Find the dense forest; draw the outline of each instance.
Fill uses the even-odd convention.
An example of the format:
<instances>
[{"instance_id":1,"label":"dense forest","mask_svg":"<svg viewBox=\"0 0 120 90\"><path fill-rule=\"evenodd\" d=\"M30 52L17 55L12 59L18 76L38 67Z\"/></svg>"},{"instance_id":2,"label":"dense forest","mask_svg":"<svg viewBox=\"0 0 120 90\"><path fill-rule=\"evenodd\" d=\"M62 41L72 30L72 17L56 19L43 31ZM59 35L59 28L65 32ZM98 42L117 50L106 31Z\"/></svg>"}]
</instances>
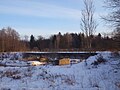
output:
<instances>
[{"instance_id":1,"label":"dense forest","mask_svg":"<svg viewBox=\"0 0 120 90\"><path fill-rule=\"evenodd\" d=\"M59 34L52 35L48 38L47 39L41 36L41 35L36 38L35 37L34 35L29 36L25 36L22 40L18 32L10 27L8 27L0 30L0 52L20 51L81 51L90 50L95 51L100 50L120 50L120 32L116 31L114 31L112 37L107 36L103 36L99 33L98 35L93 35L89 36L89 38L91 41L91 48L88 48L86 44L87 43L86 36L85 37L84 33L69 33L61 34L61 32L57 33Z\"/></svg>"}]
</instances>

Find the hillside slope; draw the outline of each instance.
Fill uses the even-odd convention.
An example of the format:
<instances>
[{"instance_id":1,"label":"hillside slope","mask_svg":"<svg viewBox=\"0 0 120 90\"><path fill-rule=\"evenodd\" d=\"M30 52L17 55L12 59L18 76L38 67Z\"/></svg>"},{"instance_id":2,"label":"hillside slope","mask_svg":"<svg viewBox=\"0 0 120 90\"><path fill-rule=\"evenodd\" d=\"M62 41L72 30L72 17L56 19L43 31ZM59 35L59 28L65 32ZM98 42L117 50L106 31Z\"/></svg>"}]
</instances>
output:
<instances>
[{"instance_id":1,"label":"hillside slope","mask_svg":"<svg viewBox=\"0 0 120 90\"><path fill-rule=\"evenodd\" d=\"M25 62L19 61L15 61L7 59L6 62L10 62L8 63L10 64L16 63L22 66L20 67L0 67L0 90L120 90L120 55L112 54L109 52L103 52L99 54L94 56L89 57L87 60L83 60L83 61L77 64L61 66L52 66L48 65L44 66L36 66L22 67L23 64L25 64Z\"/></svg>"}]
</instances>

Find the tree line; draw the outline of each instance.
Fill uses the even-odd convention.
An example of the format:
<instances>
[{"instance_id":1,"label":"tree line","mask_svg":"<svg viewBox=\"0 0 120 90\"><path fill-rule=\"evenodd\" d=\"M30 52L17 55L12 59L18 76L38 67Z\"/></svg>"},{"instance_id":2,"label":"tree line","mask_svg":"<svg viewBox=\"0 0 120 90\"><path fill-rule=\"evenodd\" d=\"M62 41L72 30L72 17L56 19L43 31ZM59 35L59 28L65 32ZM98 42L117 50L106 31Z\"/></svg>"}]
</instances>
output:
<instances>
[{"instance_id":1,"label":"tree line","mask_svg":"<svg viewBox=\"0 0 120 90\"><path fill-rule=\"evenodd\" d=\"M36 41L33 35L31 35L30 42L30 49L32 50L34 49L35 51L35 49L43 51L41 50L49 50L47 51L51 50L66 51L77 51L75 50L83 51L88 50L86 51L91 50L95 51L98 50L119 50L120 48L117 44L116 39L113 37L111 38L107 36L105 37L101 37L103 36L99 33L98 35L91 35L89 38L91 39L91 48L89 48L88 49L86 40L88 37L85 37L84 33L78 33L80 34L72 33L67 33L62 35L59 31L59 33L55 35L53 35L48 39L42 38L38 38Z\"/></svg>"},{"instance_id":2,"label":"tree line","mask_svg":"<svg viewBox=\"0 0 120 90\"><path fill-rule=\"evenodd\" d=\"M22 39L20 37L19 33L15 30L9 27L8 27L0 30L0 52L4 52L17 51L67 51L67 50L71 51L75 51L80 50L78 51L91 50L95 50L93 51L100 50L120 50L120 48L118 44L117 38L115 37L118 37L118 34L114 33L113 37L107 37L109 36L103 37L100 33L97 35L92 35L88 37L91 39L91 48L88 48L86 44L87 44L86 39L89 38L85 36L84 33L69 33L61 34L61 32L60 32L57 34L52 35L48 38L47 39L41 36L41 35L37 38L33 35L30 36L30 40Z\"/></svg>"}]
</instances>

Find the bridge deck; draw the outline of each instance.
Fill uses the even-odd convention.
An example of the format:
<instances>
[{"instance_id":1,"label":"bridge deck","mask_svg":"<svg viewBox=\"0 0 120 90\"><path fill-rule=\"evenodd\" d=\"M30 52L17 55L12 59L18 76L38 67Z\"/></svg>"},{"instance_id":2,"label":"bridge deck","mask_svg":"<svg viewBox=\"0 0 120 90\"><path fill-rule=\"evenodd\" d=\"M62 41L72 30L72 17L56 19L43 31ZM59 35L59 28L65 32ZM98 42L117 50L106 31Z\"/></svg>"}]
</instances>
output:
<instances>
[{"instance_id":1,"label":"bridge deck","mask_svg":"<svg viewBox=\"0 0 120 90\"><path fill-rule=\"evenodd\" d=\"M28 52L24 53L25 58L26 57L30 57L28 56L33 55L42 57L43 56L53 58L58 57L56 58L65 57L73 58L71 57L84 58L88 58L89 56L93 56L97 54L98 53L92 52Z\"/></svg>"}]
</instances>

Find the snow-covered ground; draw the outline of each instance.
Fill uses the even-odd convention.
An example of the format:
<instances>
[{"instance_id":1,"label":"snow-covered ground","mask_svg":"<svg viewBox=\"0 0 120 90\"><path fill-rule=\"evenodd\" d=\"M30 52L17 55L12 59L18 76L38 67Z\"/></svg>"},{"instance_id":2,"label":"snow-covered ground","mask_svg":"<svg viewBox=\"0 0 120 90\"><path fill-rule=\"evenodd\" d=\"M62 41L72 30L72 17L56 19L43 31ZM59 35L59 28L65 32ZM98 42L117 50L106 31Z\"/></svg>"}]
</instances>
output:
<instances>
[{"instance_id":1,"label":"snow-covered ground","mask_svg":"<svg viewBox=\"0 0 120 90\"><path fill-rule=\"evenodd\" d=\"M0 90L120 90L120 55L109 53L111 52L100 52L98 55L92 56L85 60L77 64L60 66L42 65L44 66L32 66L22 67L28 64L27 63L26 61L14 60L9 60L9 58L7 58L1 62L5 62L8 66L7 67L0 66ZM17 65L19 66L14 66L12 67L8 65Z\"/></svg>"}]
</instances>

